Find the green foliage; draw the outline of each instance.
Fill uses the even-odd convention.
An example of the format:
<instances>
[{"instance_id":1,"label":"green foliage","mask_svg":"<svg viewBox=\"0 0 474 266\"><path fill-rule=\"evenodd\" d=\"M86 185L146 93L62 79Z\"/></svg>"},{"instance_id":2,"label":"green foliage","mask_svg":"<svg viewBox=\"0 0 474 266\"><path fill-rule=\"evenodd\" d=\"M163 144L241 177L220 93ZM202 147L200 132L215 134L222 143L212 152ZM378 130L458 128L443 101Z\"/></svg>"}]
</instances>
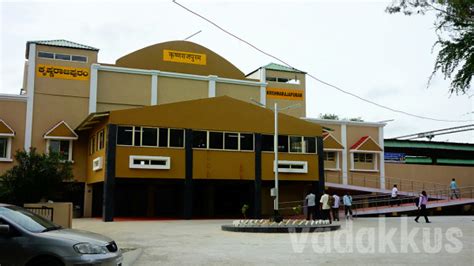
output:
<instances>
[{"instance_id":1,"label":"green foliage","mask_svg":"<svg viewBox=\"0 0 474 266\"><path fill-rule=\"evenodd\" d=\"M331 114L327 113L325 114L319 114L319 118L322 119L338 120L339 120L339 116L335 114Z\"/></svg>"},{"instance_id":2,"label":"green foliage","mask_svg":"<svg viewBox=\"0 0 474 266\"><path fill-rule=\"evenodd\" d=\"M249 205L245 204L244 204L241 209L242 214L246 220L247 217L247 212L249 208Z\"/></svg>"},{"instance_id":3,"label":"green foliage","mask_svg":"<svg viewBox=\"0 0 474 266\"><path fill-rule=\"evenodd\" d=\"M363 122L364 120L360 117L356 117L354 118L350 118L349 121L359 122Z\"/></svg>"},{"instance_id":4,"label":"green foliage","mask_svg":"<svg viewBox=\"0 0 474 266\"><path fill-rule=\"evenodd\" d=\"M299 205L292 208L292 209L295 214L295 215L299 215L303 213L302 212L303 209L301 205Z\"/></svg>"},{"instance_id":5,"label":"green foliage","mask_svg":"<svg viewBox=\"0 0 474 266\"><path fill-rule=\"evenodd\" d=\"M359 122L363 122L364 120L360 117L350 118L346 118L340 119L339 115L327 113L325 114L321 114L320 112L319 117L321 119L338 120L346 120Z\"/></svg>"},{"instance_id":6,"label":"green foliage","mask_svg":"<svg viewBox=\"0 0 474 266\"><path fill-rule=\"evenodd\" d=\"M65 162L60 159L60 155L56 153L44 154L37 153L35 148L31 148L29 152L23 151L18 151L15 156L17 164L0 177L0 201L3 201L19 205L29 202L37 202L43 199L54 199L59 193L63 186L63 181L67 181L73 178L71 162Z\"/></svg>"},{"instance_id":7,"label":"green foliage","mask_svg":"<svg viewBox=\"0 0 474 266\"><path fill-rule=\"evenodd\" d=\"M470 0L399 0L393 2L391 6L387 7L387 12L392 13L402 13L406 15L419 14L424 14L428 12L436 12L436 20L434 23L439 40L435 42L434 46L438 45L440 49L437 56L433 71L429 80L439 71L443 74L445 79L452 79L449 92L458 94L460 93L464 94L469 90L474 72L474 1Z\"/></svg>"}]
</instances>

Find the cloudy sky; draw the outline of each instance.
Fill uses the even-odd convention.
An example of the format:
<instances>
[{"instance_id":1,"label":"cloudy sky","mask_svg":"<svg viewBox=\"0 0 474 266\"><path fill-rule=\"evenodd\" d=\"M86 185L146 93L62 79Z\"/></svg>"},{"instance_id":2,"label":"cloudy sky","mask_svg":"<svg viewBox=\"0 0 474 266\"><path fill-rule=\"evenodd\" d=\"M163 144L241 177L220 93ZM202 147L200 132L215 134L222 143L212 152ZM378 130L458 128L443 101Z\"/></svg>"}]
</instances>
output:
<instances>
[{"instance_id":1,"label":"cloudy sky","mask_svg":"<svg viewBox=\"0 0 474 266\"><path fill-rule=\"evenodd\" d=\"M376 107L317 82L307 77L307 117L317 117L322 113L333 113L342 118L360 117L366 121L394 120L385 127L385 136L390 137L469 124L473 124L474 101L473 90L467 95L452 95L448 93L449 82L439 74L427 88L427 81L432 69L435 57L431 50L436 38L433 25L434 15L417 16L389 15L384 11L389 1L206 1L178 0L185 5L262 49L323 80L367 99L389 107L413 114L444 120L464 120L464 122L439 122L407 116ZM22 83L25 43L29 40L65 39L99 48L99 63L114 63L116 59L132 51L160 42L183 39L197 31L203 31L190 40L207 47L226 58L244 72L248 73L263 65L275 61L225 34L206 22L182 9L171 1L90 1L0 1L0 93L19 93ZM474 131L440 136L433 139L439 141L466 142L474 143Z\"/></svg>"}]
</instances>

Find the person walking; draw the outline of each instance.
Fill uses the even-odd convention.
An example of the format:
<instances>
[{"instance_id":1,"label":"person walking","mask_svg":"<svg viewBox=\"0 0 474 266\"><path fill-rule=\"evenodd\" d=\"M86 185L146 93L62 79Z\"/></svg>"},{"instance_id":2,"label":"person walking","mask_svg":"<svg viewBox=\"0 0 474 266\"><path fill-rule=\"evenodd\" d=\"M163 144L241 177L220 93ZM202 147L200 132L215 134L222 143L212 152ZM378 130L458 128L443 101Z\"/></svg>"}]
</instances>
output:
<instances>
[{"instance_id":1,"label":"person walking","mask_svg":"<svg viewBox=\"0 0 474 266\"><path fill-rule=\"evenodd\" d=\"M343 200L345 215L346 219L352 219L352 214L353 216L352 209L352 198L349 193L345 193L344 197L343 195Z\"/></svg>"},{"instance_id":2,"label":"person walking","mask_svg":"<svg viewBox=\"0 0 474 266\"><path fill-rule=\"evenodd\" d=\"M455 195L456 199L460 198L459 197L458 192L458 188L457 184L455 180L455 178L453 178L450 184L451 193L450 194L450 198L453 199Z\"/></svg>"},{"instance_id":3,"label":"person walking","mask_svg":"<svg viewBox=\"0 0 474 266\"><path fill-rule=\"evenodd\" d=\"M334 200L333 201L333 205L331 209L332 210L333 218L334 221L339 221L339 215L340 197L336 194L335 194L332 196Z\"/></svg>"},{"instance_id":4,"label":"person walking","mask_svg":"<svg viewBox=\"0 0 474 266\"><path fill-rule=\"evenodd\" d=\"M427 196L426 191L422 191L418 200L418 214L416 218L415 217L415 222L419 223L418 222L418 220L420 216L424 216L426 224L427 223L431 223L428 219L427 215L426 206L428 201L428 197Z\"/></svg>"},{"instance_id":5,"label":"person walking","mask_svg":"<svg viewBox=\"0 0 474 266\"><path fill-rule=\"evenodd\" d=\"M306 197L305 200L306 200L307 212L307 220L311 220L309 219L315 220L316 218L316 196L310 191Z\"/></svg>"},{"instance_id":6,"label":"person walking","mask_svg":"<svg viewBox=\"0 0 474 266\"><path fill-rule=\"evenodd\" d=\"M330 225L332 223L331 218L330 211L331 207L329 203L329 195L324 191L323 190L323 194L320 199L322 215L323 220L329 220Z\"/></svg>"},{"instance_id":7,"label":"person walking","mask_svg":"<svg viewBox=\"0 0 474 266\"><path fill-rule=\"evenodd\" d=\"M398 207L399 205L400 207L400 201L398 199L398 189L396 184L395 184L392 189L391 196L391 208L396 202Z\"/></svg>"}]
</instances>

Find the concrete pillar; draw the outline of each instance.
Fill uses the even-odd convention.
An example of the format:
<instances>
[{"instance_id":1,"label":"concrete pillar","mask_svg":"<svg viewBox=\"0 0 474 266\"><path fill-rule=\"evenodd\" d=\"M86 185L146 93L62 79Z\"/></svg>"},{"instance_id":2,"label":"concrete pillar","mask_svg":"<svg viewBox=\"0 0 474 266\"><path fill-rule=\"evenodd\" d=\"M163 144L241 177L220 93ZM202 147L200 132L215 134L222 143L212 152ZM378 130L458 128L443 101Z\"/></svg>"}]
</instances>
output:
<instances>
[{"instance_id":1,"label":"concrete pillar","mask_svg":"<svg viewBox=\"0 0 474 266\"><path fill-rule=\"evenodd\" d=\"M116 155L116 139L117 125L109 124L107 130L106 160L105 176L104 180L103 203L103 213L102 217L104 222L112 222L114 219L114 207L115 177Z\"/></svg>"},{"instance_id":2,"label":"concrete pillar","mask_svg":"<svg viewBox=\"0 0 474 266\"><path fill-rule=\"evenodd\" d=\"M93 186L89 184L85 184L84 191L84 204L83 215L84 217L89 218L92 216L92 208L93 190Z\"/></svg>"}]
</instances>

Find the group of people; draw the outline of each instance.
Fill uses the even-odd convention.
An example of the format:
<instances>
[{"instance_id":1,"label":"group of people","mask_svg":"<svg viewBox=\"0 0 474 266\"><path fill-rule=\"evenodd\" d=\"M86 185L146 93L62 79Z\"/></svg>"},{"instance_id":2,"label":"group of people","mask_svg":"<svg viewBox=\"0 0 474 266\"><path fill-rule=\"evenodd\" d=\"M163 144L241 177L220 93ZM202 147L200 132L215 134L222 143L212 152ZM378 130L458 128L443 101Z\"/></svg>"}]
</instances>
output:
<instances>
[{"instance_id":1,"label":"group of people","mask_svg":"<svg viewBox=\"0 0 474 266\"><path fill-rule=\"evenodd\" d=\"M341 203L340 197L336 193L331 196L324 191L323 190L323 194L320 198L319 203L319 208L317 207L316 202L316 196L313 192L309 192L305 199L307 208L307 220L311 219L316 220L317 218L317 211L320 210L320 216L318 217L324 220L329 220L330 224L333 221L339 221L339 211ZM352 198L348 192L342 197L342 203L344 208L346 219L352 219Z\"/></svg>"},{"instance_id":2,"label":"group of people","mask_svg":"<svg viewBox=\"0 0 474 266\"><path fill-rule=\"evenodd\" d=\"M320 197L318 206L316 203L316 195L310 191L305 199L305 206L307 206L307 220L315 220L318 218L325 220L329 220L330 224L333 221L339 221L339 211L341 204L341 198L335 193L331 196L324 191L323 190L323 195ZM417 222L422 215L425 219L426 223L430 223L427 214L426 206L428 201L428 197L426 191L422 191L415 203L418 208L418 212L415 221ZM347 191L342 199L342 202L344 209L346 219L352 219L352 197ZM390 205L392 206L396 204L400 207L399 192L396 184L392 187ZM453 178L450 184L450 198L453 199L454 197L459 198L458 187L454 178ZM319 210L320 215L317 214Z\"/></svg>"}]
</instances>

